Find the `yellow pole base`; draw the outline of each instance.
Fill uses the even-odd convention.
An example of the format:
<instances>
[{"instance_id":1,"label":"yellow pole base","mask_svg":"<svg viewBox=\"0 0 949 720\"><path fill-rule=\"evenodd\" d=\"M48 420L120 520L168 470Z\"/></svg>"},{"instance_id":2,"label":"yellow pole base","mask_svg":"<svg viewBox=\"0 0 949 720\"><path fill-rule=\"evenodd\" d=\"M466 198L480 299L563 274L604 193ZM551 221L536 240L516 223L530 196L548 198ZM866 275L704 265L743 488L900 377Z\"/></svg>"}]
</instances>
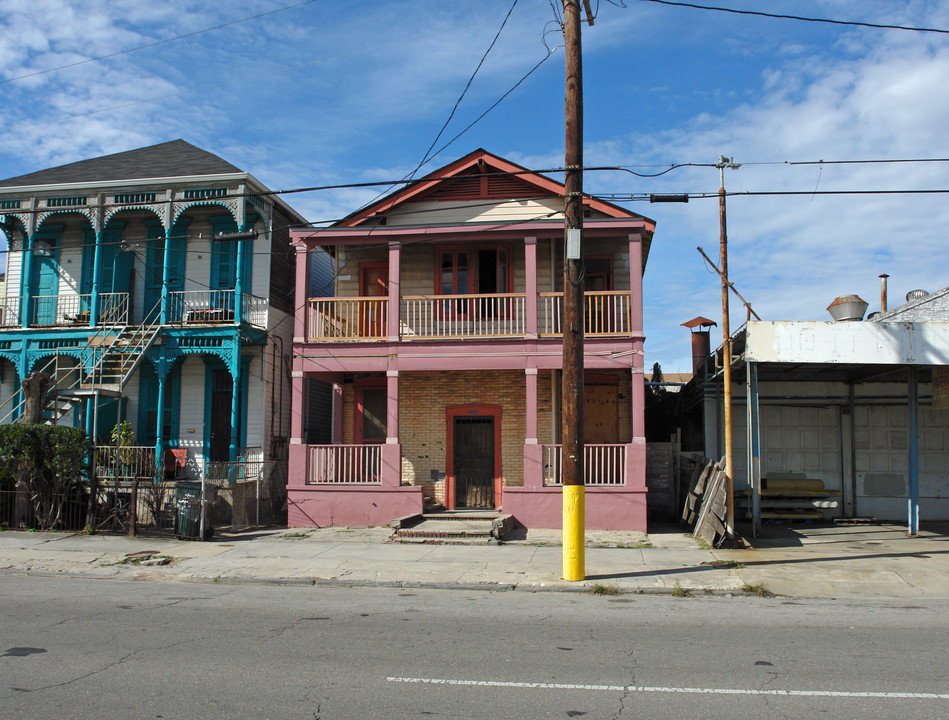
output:
<instances>
[{"instance_id":1,"label":"yellow pole base","mask_svg":"<svg viewBox=\"0 0 949 720\"><path fill-rule=\"evenodd\" d=\"M580 581L585 579L585 566L584 549L585 545L584 528L584 509L585 489L583 485L563 486L563 579L570 581Z\"/></svg>"}]
</instances>

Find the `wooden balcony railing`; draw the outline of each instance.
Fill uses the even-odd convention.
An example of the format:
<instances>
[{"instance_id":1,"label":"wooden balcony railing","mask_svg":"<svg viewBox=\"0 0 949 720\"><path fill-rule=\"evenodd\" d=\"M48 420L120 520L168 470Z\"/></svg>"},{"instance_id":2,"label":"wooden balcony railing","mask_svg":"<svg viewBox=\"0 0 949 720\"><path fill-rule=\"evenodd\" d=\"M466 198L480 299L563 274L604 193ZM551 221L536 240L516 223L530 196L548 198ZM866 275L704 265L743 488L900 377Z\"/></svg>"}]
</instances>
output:
<instances>
[{"instance_id":1,"label":"wooden balcony railing","mask_svg":"<svg viewBox=\"0 0 949 720\"><path fill-rule=\"evenodd\" d=\"M48 295L34 296L30 298L31 303L30 326L37 327L67 326L79 324L88 324L90 319L89 312L91 300L91 295L64 294L60 295Z\"/></svg>"},{"instance_id":2,"label":"wooden balcony railing","mask_svg":"<svg viewBox=\"0 0 949 720\"><path fill-rule=\"evenodd\" d=\"M388 299L384 297L349 297L347 298L318 298L308 300L306 334L307 340L314 341L343 340L373 340L384 339L387 335L386 327Z\"/></svg>"},{"instance_id":3,"label":"wooden balcony railing","mask_svg":"<svg viewBox=\"0 0 949 720\"><path fill-rule=\"evenodd\" d=\"M590 486L623 486L625 482L626 449L624 444L585 444L584 449L584 484ZM562 484L562 445L544 445L544 486L558 486Z\"/></svg>"},{"instance_id":4,"label":"wooden balcony railing","mask_svg":"<svg viewBox=\"0 0 949 720\"><path fill-rule=\"evenodd\" d=\"M525 333L525 294L491 294L480 295L409 296L402 299L402 311L401 320L403 337L436 338L473 338L521 336Z\"/></svg>"},{"instance_id":5,"label":"wooden balcony railing","mask_svg":"<svg viewBox=\"0 0 949 720\"><path fill-rule=\"evenodd\" d=\"M401 298L399 333L401 340L523 337L527 332L527 302L535 302L522 293L505 294L476 294L409 296ZM310 298L307 302L305 329L307 342L383 340L387 338L388 297L335 297L331 298ZM631 304L629 291L599 291L585 293L585 334L592 337L626 335L631 331ZM538 333L545 336L561 336L563 328L563 293L543 293L538 296Z\"/></svg>"},{"instance_id":6,"label":"wooden balcony railing","mask_svg":"<svg viewBox=\"0 0 949 720\"><path fill-rule=\"evenodd\" d=\"M630 312L630 293L626 291L596 291L584 293L585 315L585 324L584 331L586 336L603 336L627 334L631 331ZM560 335L563 331L563 293L542 293L539 322L539 332L543 335Z\"/></svg>"},{"instance_id":7,"label":"wooden balcony railing","mask_svg":"<svg viewBox=\"0 0 949 720\"><path fill-rule=\"evenodd\" d=\"M308 445L309 454L307 484L372 485L381 485L382 459L382 444L367 444L363 445Z\"/></svg>"}]
</instances>

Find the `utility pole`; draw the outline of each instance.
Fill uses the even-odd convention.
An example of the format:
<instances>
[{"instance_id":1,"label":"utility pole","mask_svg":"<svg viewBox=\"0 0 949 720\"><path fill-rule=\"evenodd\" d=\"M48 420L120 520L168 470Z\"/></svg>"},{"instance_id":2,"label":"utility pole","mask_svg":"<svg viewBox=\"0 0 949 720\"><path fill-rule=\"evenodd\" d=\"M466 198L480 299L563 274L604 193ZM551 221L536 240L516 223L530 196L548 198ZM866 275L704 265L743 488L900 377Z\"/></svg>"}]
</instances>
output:
<instances>
[{"instance_id":1,"label":"utility pole","mask_svg":"<svg viewBox=\"0 0 949 720\"><path fill-rule=\"evenodd\" d=\"M726 531L729 541L734 541L735 537L732 424L731 354L729 318L729 288L727 260L726 194L724 186L724 168L736 169L741 166L734 163L732 157L720 156L717 166L720 171L720 236L721 254L720 271L722 286L723 375L725 452L726 500Z\"/></svg>"},{"instance_id":2,"label":"utility pole","mask_svg":"<svg viewBox=\"0 0 949 720\"><path fill-rule=\"evenodd\" d=\"M564 194L565 244L563 287L562 413L561 420L563 516L563 578L570 581L585 580L584 537L584 406L583 379L584 328L583 255L581 238L583 221L582 188L582 153L583 125L580 0L563 0L566 81L565 94L565 186Z\"/></svg>"}]
</instances>

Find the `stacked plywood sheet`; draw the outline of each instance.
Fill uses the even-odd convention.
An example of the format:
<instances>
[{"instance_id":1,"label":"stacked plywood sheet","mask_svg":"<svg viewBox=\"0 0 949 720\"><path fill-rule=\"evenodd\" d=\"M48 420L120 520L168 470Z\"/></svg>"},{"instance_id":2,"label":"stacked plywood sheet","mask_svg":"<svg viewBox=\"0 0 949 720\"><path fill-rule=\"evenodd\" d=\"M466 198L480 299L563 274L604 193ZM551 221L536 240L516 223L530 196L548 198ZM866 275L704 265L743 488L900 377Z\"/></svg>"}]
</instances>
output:
<instances>
[{"instance_id":1,"label":"stacked plywood sheet","mask_svg":"<svg viewBox=\"0 0 949 720\"><path fill-rule=\"evenodd\" d=\"M724 459L718 462L708 461L701 469L697 467L684 504L682 516L683 521L692 528L692 534L703 539L709 544L718 546L724 541L726 534L725 527L726 505L726 483L724 469Z\"/></svg>"}]
</instances>

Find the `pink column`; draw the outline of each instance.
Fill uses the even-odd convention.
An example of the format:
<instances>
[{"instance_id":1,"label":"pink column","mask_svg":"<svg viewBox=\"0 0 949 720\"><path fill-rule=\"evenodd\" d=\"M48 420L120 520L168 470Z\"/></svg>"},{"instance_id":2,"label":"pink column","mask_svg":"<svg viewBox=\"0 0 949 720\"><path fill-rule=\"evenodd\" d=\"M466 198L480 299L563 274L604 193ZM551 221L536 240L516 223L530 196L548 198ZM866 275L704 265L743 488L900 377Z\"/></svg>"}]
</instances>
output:
<instances>
[{"instance_id":1,"label":"pink column","mask_svg":"<svg viewBox=\"0 0 949 720\"><path fill-rule=\"evenodd\" d=\"M525 405L526 409L525 428L524 463L524 489L539 490L543 484L543 447L538 442L538 372L536 368L527 368L525 371L526 389Z\"/></svg>"},{"instance_id":2,"label":"pink column","mask_svg":"<svg viewBox=\"0 0 949 720\"><path fill-rule=\"evenodd\" d=\"M645 391L642 355L637 353L634 357L634 365L632 372L631 392L632 396L632 434L634 442L644 442L645 430L644 408L645 404Z\"/></svg>"},{"instance_id":3,"label":"pink column","mask_svg":"<svg viewBox=\"0 0 949 720\"><path fill-rule=\"evenodd\" d=\"M528 337L536 338L538 333L538 299L537 276L537 237L525 237L525 263L526 323L525 330Z\"/></svg>"},{"instance_id":4,"label":"pink column","mask_svg":"<svg viewBox=\"0 0 949 720\"><path fill-rule=\"evenodd\" d=\"M388 279L387 337L390 342L395 342L399 340L400 322L400 266L401 244L392 240L389 244L388 259L389 264Z\"/></svg>"},{"instance_id":5,"label":"pink column","mask_svg":"<svg viewBox=\"0 0 949 720\"><path fill-rule=\"evenodd\" d=\"M343 386L341 382L334 382L332 386L332 415L333 421L332 438L332 442L336 444L343 444Z\"/></svg>"},{"instance_id":6,"label":"pink column","mask_svg":"<svg viewBox=\"0 0 949 720\"><path fill-rule=\"evenodd\" d=\"M632 333L641 335L643 328L643 302L642 283L643 269L642 264L641 235L635 234L628 235L629 245L630 291L630 301L631 329Z\"/></svg>"},{"instance_id":7,"label":"pink column","mask_svg":"<svg viewBox=\"0 0 949 720\"><path fill-rule=\"evenodd\" d=\"M304 393L305 379L302 371L293 370L291 380L291 442L299 443L303 443L305 397Z\"/></svg>"},{"instance_id":8,"label":"pink column","mask_svg":"<svg viewBox=\"0 0 949 720\"><path fill-rule=\"evenodd\" d=\"M399 375L397 370L388 370L387 375L387 444L398 444L399 440Z\"/></svg>"},{"instance_id":9,"label":"pink column","mask_svg":"<svg viewBox=\"0 0 949 720\"><path fill-rule=\"evenodd\" d=\"M401 485L401 447L399 443L399 382L398 371L390 370L387 373L387 433L386 444L381 447L382 457L382 485L388 487L397 487Z\"/></svg>"},{"instance_id":10,"label":"pink column","mask_svg":"<svg viewBox=\"0 0 949 720\"><path fill-rule=\"evenodd\" d=\"M538 439L538 370L535 368L525 368L526 392L526 443L536 444Z\"/></svg>"},{"instance_id":11,"label":"pink column","mask_svg":"<svg viewBox=\"0 0 949 720\"><path fill-rule=\"evenodd\" d=\"M306 321L309 307L307 300L308 255L306 243L301 243L296 246L296 263L294 309L294 327L293 338L294 342L303 342L306 336Z\"/></svg>"}]
</instances>

